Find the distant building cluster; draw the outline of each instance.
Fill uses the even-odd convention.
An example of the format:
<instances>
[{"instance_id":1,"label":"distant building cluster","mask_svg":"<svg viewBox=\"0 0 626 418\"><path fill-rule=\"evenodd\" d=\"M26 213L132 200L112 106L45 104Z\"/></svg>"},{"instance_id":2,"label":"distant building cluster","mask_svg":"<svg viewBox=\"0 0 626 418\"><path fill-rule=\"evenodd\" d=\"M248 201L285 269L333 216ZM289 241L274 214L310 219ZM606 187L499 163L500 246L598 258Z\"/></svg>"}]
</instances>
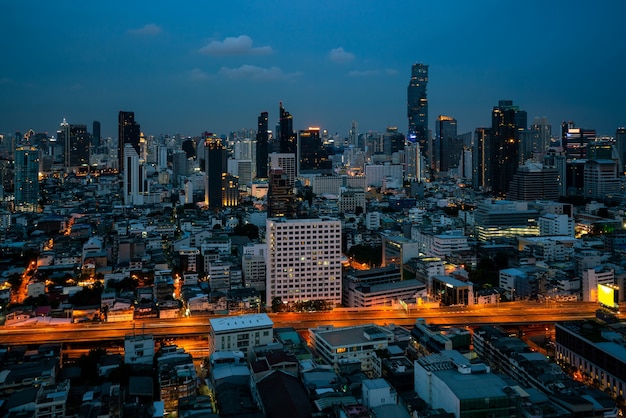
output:
<instances>
[{"instance_id":1,"label":"distant building cluster","mask_svg":"<svg viewBox=\"0 0 626 418\"><path fill-rule=\"evenodd\" d=\"M119 111L116 138L103 137L101 123L75 124L63 119L57 131L0 134L0 318L5 327L90 323L172 321L195 315L212 316L202 371L192 353L140 331L126 337L118 352L98 358L90 376L76 376L77 359L63 361L63 345L0 348L0 416L153 416L175 412L180 416L256 416L380 417L385 416L614 416L615 399L623 399L623 333L618 320L626 295L626 128L619 127L611 137L566 120L555 130L546 118L533 118L511 100L500 100L490 111L492 124L459 134L455 115L428 116L428 64L413 64L407 92L407 133L395 125L360 133L358 121L351 121L345 136L316 126L297 126L298 117L280 102L275 116L266 110L249 117L256 127L221 135L207 130L194 136L145 134L133 111ZM305 343L297 332L276 327L266 312L316 312L342 308L357 310L388 309L408 314L419 309L446 307L494 307L513 301L547 307L570 302L597 304L599 321L557 324L551 348L552 363L500 328L436 329L418 320L411 332L373 324L344 328L326 324L309 329ZM80 393L83 407L77 407L73 387L94 383ZM605 392L588 392L579 382Z\"/></svg>"}]
</instances>

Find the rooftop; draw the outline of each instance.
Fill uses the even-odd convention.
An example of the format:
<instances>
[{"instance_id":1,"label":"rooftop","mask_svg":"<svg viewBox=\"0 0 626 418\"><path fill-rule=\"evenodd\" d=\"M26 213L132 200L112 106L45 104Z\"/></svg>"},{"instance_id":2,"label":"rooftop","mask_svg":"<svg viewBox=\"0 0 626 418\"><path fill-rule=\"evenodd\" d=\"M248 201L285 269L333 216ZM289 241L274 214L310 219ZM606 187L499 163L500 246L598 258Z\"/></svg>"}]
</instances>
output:
<instances>
[{"instance_id":1,"label":"rooftop","mask_svg":"<svg viewBox=\"0 0 626 418\"><path fill-rule=\"evenodd\" d=\"M212 329L214 333L231 332L238 330L252 328L260 328L273 327L273 322L267 314L261 313L263 314L256 314L244 315L233 317L228 317L214 318L209 320Z\"/></svg>"}]
</instances>

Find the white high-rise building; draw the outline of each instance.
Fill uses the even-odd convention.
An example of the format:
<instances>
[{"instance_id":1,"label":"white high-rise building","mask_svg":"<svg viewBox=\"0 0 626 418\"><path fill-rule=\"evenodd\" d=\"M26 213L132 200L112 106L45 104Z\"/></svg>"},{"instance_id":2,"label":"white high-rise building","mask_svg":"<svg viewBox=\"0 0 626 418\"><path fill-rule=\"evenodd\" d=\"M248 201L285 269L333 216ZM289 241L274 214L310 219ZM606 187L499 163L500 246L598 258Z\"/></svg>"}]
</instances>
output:
<instances>
[{"instance_id":1,"label":"white high-rise building","mask_svg":"<svg viewBox=\"0 0 626 418\"><path fill-rule=\"evenodd\" d=\"M299 219L269 218L266 223L267 263L266 287L267 301L269 305L277 296L284 302L315 300L323 300L335 304L341 303L342 276L341 265L341 224L339 220L325 218Z\"/></svg>"},{"instance_id":2,"label":"white high-rise building","mask_svg":"<svg viewBox=\"0 0 626 418\"><path fill-rule=\"evenodd\" d=\"M144 205L144 195L146 191L146 179L144 166L140 164L139 156L132 144L126 144L123 151L123 158L125 159L124 168L124 179L123 183L124 187L124 205Z\"/></svg>"}]
</instances>

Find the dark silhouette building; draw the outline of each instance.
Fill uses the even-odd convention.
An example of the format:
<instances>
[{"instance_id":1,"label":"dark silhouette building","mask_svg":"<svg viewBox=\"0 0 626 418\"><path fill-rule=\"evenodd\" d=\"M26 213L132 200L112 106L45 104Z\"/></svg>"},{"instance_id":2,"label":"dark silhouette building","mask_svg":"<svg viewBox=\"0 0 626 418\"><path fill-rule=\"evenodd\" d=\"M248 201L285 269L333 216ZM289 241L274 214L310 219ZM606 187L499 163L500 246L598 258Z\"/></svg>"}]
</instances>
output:
<instances>
[{"instance_id":1,"label":"dark silhouette building","mask_svg":"<svg viewBox=\"0 0 626 418\"><path fill-rule=\"evenodd\" d=\"M309 129L299 131L298 146L300 147L299 173L304 174L316 173L325 174L332 174L332 164L328 157L328 153L323 144L320 134L320 129L316 127L309 127Z\"/></svg>"},{"instance_id":2,"label":"dark silhouette building","mask_svg":"<svg viewBox=\"0 0 626 418\"><path fill-rule=\"evenodd\" d=\"M93 121L92 126L92 145L96 146L97 147L101 145L101 123L98 121Z\"/></svg>"},{"instance_id":3,"label":"dark silhouette building","mask_svg":"<svg viewBox=\"0 0 626 418\"><path fill-rule=\"evenodd\" d=\"M123 155L122 155L125 144L129 143L134 147L138 155L141 155L139 146L141 133L139 124L134 120L134 112L130 111L120 111L118 118L118 152L119 172L123 172Z\"/></svg>"},{"instance_id":4,"label":"dark silhouette building","mask_svg":"<svg viewBox=\"0 0 626 418\"><path fill-rule=\"evenodd\" d=\"M218 209L223 207L223 194L222 192L224 184L223 180L227 173L227 151L224 147L220 138L215 135L204 132L205 148L205 201L209 209Z\"/></svg>"},{"instance_id":5,"label":"dark silhouette building","mask_svg":"<svg viewBox=\"0 0 626 418\"><path fill-rule=\"evenodd\" d=\"M78 167L85 167L89 165L90 147L91 136L87 131L86 125L80 124L68 124L64 119L57 134L57 140L63 144L64 150L64 167L68 170L78 169Z\"/></svg>"},{"instance_id":6,"label":"dark silhouette building","mask_svg":"<svg viewBox=\"0 0 626 418\"><path fill-rule=\"evenodd\" d=\"M290 153L297 154L297 135L293 128L293 116L284 109L282 102L280 102L279 111L279 133L278 131L279 148L278 153Z\"/></svg>"},{"instance_id":7,"label":"dark silhouette building","mask_svg":"<svg viewBox=\"0 0 626 418\"><path fill-rule=\"evenodd\" d=\"M256 178L268 178L268 164L269 144L268 121L268 112L262 112L258 118L258 125L256 137Z\"/></svg>"},{"instance_id":8,"label":"dark silhouette building","mask_svg":"<svg viewBox=\"0 0 626 418\"><path fill-rule=\"evenodd\" d=\"M498 106L493 107L492 116L492 123L490 145L491 160L492 186L491 191L497 195L505 195L520 163L520 137L519 132L527 130L527 115L525 111L520 110L518 106L514 106L512 101L508 100L500 100Z\"/></svg>"},{"instance_id":9,"label":"dark silhouette building","mask_svg":"<svg viewBox=\"0 0 626 418\"><path fill-rule=\"evenodd\" d=\"M272 218L277 217L294 218L296 214L295 198L293 185L289 178L289 175L280 167L272 167L269 172L269 183L268 198L267 217Z\"/></svg>"},{"instance_id":10,"label":"dark silhouette building","mask_svg":"<svg viewBox=\"0 0 626 418\"><path fill-rule=\"evenodd\" d=\"M456 167L460 158L460 154L463 144L458 140L457 133L457 120L448 116L441 115L437 117L435 144L435 169L439 172L446 172L452 167Z\"/></svg>"},{"instance_id":11,"label":"dark silhouette building","mask_svg":"<svg viewBox=\"0 0 626 418\"><path fill-rule=\"evenodd\" d=\"M423 156L425 156L429 166L432 159L431 152L428 148L429 137L428 122L428 102L427 95L428 71L428 65L420 64L414 64L412 67L412 73L407 92L408 137L408 140L412 142L418 142Z\"/></svg>"}]
</instances>

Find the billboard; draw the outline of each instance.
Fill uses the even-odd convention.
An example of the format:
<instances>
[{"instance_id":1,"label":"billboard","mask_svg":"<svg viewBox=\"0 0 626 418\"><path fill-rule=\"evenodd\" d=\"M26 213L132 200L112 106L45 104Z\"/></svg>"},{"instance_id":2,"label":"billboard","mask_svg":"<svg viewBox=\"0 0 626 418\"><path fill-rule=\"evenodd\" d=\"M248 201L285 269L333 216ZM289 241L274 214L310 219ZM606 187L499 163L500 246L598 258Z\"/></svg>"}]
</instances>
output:
<instances>
[{"instance_id":1,"label":"billboard","mask_svg":"<svg viewBox=\"0 0 626 418\"><path fill-rule=\"evenodd\" d=\"M598 302L602 305L610 309L619 309L618 300L618 292L619 288L613 285L605 284L598 284Z\"/></svg>"}]
</instances>

